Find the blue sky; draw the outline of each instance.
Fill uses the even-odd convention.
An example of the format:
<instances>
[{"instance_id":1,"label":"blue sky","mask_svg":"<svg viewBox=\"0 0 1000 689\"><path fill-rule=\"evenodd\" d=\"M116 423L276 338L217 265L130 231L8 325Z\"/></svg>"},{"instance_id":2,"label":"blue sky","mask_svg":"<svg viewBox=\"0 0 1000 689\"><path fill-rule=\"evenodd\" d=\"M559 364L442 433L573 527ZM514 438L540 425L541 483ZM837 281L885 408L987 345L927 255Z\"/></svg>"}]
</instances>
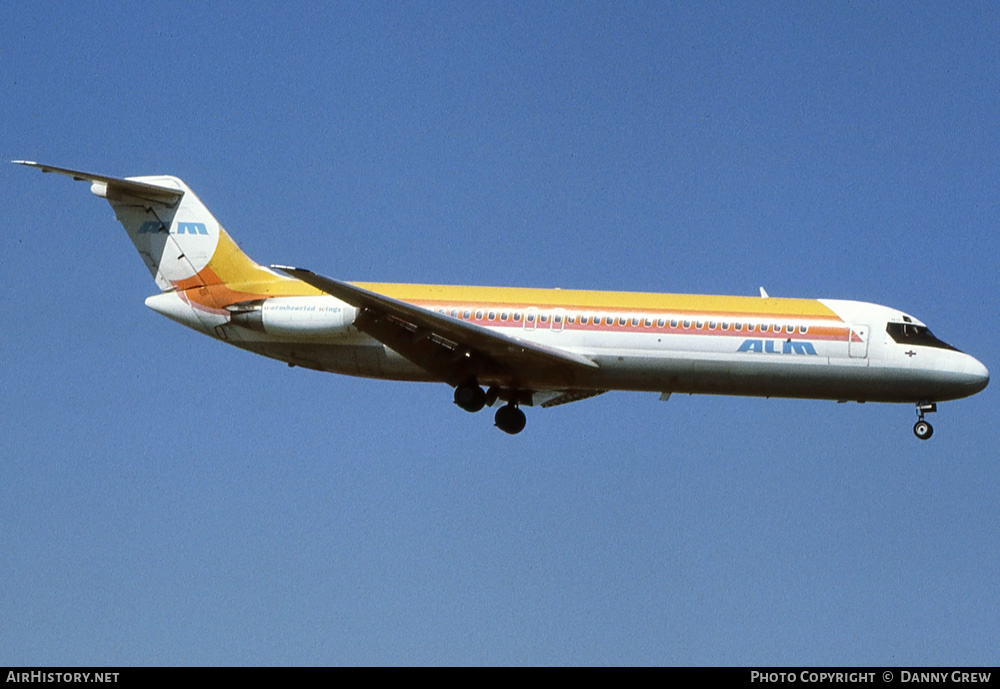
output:
<instances>
[{"instance_id":1,"label":"blue sky","mask_svg":"<svg viewBox=\"0 0 1000 689\"><path fill-rule=\"evenodd\" d=\"M0 429L0 664L489 664L994 665L1000 662L1000 524L996 385L970 399L940 405L932 441L916 441L909 406L731 398L613 394L549 410L529 410L527 431L511 438L494 430L491 415L461 412L445 386L368 381L302 371L225 346L159 317L142 304L157 288L106 204L79 183L6 164L0 171L0 287L4 316ZM12 2L0 23L0 143L5 160L24 158L112 175L173 174L184 178L251 257L346 279L735 294L859 299L903 308L995 371L1000 154L1000 17L990 3L349 3L233 4Z\"/></svg>"}]
</instances>

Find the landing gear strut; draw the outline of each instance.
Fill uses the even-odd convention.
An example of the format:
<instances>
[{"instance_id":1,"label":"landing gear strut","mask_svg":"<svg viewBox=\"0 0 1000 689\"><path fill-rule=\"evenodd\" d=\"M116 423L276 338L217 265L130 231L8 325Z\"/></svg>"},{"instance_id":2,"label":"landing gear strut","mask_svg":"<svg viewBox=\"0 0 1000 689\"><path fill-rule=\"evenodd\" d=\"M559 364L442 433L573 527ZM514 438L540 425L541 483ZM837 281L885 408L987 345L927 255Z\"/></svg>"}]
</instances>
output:
<instances>
[{"instance_id":1,"label":"landing gear strut","mask_svg":"<svg viewBox=\"0 0 1000 689\"><path fill-rule=\"evenodd\" d=\"M526 418L523 412L511 402L506 405L498 409L495 415L495 426L504 432L512 435L521 432L524 428L526 424Z\"/></svg>"},{"instance_id":2,"label":"landing gear strut","mask_svg":"<svg viewBox=\"0 0 1000 689\"><path fill-rule=\"evenodd\" d=\"M918 416L918 420L913 428L913 432L918 439L925 440L929 439L933 433L933 428L930 423L924 420L925 413L931 413L936 411L936 403L918 403L916 408Z\"/></svg>"}]
</instances>

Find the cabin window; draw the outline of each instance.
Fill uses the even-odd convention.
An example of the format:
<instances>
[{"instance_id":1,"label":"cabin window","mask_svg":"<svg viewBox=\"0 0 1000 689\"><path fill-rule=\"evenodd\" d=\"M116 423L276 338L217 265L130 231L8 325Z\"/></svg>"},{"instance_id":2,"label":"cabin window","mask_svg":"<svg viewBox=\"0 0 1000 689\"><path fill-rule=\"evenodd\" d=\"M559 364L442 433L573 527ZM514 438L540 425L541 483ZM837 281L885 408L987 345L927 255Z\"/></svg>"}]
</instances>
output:
<instances>
[{"instance_id":1,"label":"cabin window","mask_svg":"<svg viewBox=\"0 0 1000 689\"><path fill-rule=\"evenodd\" d=\"M553 317L554 323L559 324L563 323L562 322L562 316L557 314Z\"/></svg>"},{"instance_id":2,"label":"cabin window","mask_svg":"<svg viewBox=\"0 0 1000 689\"><path fill-rule=\"evenodd\" d=\"M799 333L802 334L806 334L808 331L808 326L804 325L800 325L799 328Z\"/></svg>"},{"instance_id":3,"label":"cabin window","mask_svg":"<svg viewBox=\"0 0 1000 689\"><path fill-rule=\"evenodd\" d=\"M570 324L575 324L576 320L576 316L574 315L569 315L567 318L567 322Z\"/></svg>"},{"instance_id":4,"label":"cabin window","mask_svg":"<svg viewBox=\"0 0 1000 689\"><path fill-rule=\"evenodd\" d=\"M625 326L627 322L627 318L623 316L619 316L618 323L621 326Z\"/></svg>"},{"instance_id":5,"label":"cabin window","mask_svg":"<svg viewBox=\"0 0 1000 689\"><path fill-rule=\"evenodd\" d=\"M637 317L633 317L631 320L631 325L634 327L639 325L640 319Z\"/></svg>"},{"instance_id":6,"label":"cabin window","mask_svg":"<svg viewBox=\"0 0 1000 689\"><path fill-rule=\"evenodd\" d=\"M471 311L469 310L464 310L463 312L463 316L461 316L465 319L469 319L471 315Z\"/></svg>"},{"instance_id":7,"label":"cabin window","mask_svg":"<svg viewBox=\"0 0 1000 689\"><path fill-rule=\"evenodd\" d=\"M716 330L717 326L717 322L712 321L710 322L709 323L709 329L712 330Z\"/></svg>"},{"instance_id":8,"label":"cabin window","mask_svg":"<svg viewBox=\"0 0 1000 689\"><path fill-rule=\"evenodd\" d=\"M540 315L539 320L540 323L548 323L549 319L549 315L544 313Z\"/></svg>"},{"instance_id":9,"label":"cabin window","mask_svg":"<svg viewBox=\"0 0 1000 689\"><path fill-rule=\"evenodd\" d=\"M740 322L736 322L734 325L734 330L738 332L743 330L743 324Z\"/></svg>"},{"instance_id":10,"label":"cabin window","mask_svg":"<svg viewBox=\"0 0 1000 689\"><path fill-rule=\"evenodd\" d=\"M769 331L769 325L767 324L761 324L760 328L761 332L765 333Z\"/></svg>"},{"instance_id":11,"label":"cabin window","mask_svg":"<svg viewBox=\"0 0 1000 689\"><path fill-rule=\"evenodd\" d=\"M750 332L754 332L756 327L757 326L753 323L749 323L748 325L747 323L747 331Z\"/></svg>"},{"instance_id":12,"label":"cabin window","mask_svg":"<svg viewBox=\"0 0 1000 689\"><path fill-rule=\"evenodd\" d=\"M791 334L795 332L795 326L790 324L787 324L785 328L786 333Z\"/></svg>"},{"instance_id":13,"label":"cabin window","mask_svg":"<svg viewBox=\"0 0 1000 689\"><path fill-rule=\"evenodd\" d=\"M513 315L513 321L516 322L520 322L522 319L522 314L519 312L515 312Z\"/></svg>"},{"instance_id":14,"label":"cabin window","mask_svg":"<svg viewBox=\"0 0 1000 689\"><path fill-rule=\"evenodd\" d=\"M687 320L683 320L683 328L686 329L690 329L691 325L691 321Z\"/></svg>"},{"instance_id":15,"label":"cabin window","mask_svg":"<svg viewBox=\"0 0 1000 689\"><path fill-rule=\"evenodd\" d=\"M699 329L699 330L704 328L704 321L697 321L696 324L696 328Z\"/></svg>"},{"instance_id":16,"label":"cabin window","mask_svg":"<svg viewBox=\"0 0 1000 689\"><path fill-rule=\"evenodd\" d=\"M589 320L589 316L587 315L581 315L580 320L581 324L586 325L588 324Z\"/></svg>"},{"instance_id":17,"label":"cabin window","mask_svg":"<svg viewBox=\"0 0 1000 689\"><path fill-rule=\"evenodd\" d=\"M675 329L677 328L679 324L678 320L672 319L671 318L670 324L670 328Z\"/></svg>"},{"instance_id":18,"label":"cabin window","mask_svg":"<svg viewBox=\"0 0 1000 689\"><path fill-rule=\"evenodd\" d=\"M529 312L526 316L526 322L530 323L534 323L535 321L535 314Z\"/></svg>"},{"instance_id":19,"label":"cabin window","mask_svg":"<svg viewBox=\"0 0 1000 689\"><path fill-rule=\"evenodd\" d=\"M644 322L644 326L647 327L651 327L652 325L652 319L648 318L645 318Z\"/></svg>"},{"instance_id":20,"label":"cabin window","mask_svg":"<svg viewBox=\"0 0 1000 689\"><path fill-rule=\"evenodd\" d=\"M493 311L489 311L487 315L487 320L492 321L496 320L496 312Z\"/></svg>"},{"instance_id":21,"label":"cabin window","mask_svg":"<svg viewBox=\"0 0 1000 689\"><path fill-rule=\"evenodd\" d=\"M475 312L475 320L482 320L483 316L483 311L479 310Z\"/></svg>"},{"instance_id":22,"label":"cabin window","mask_svg":"<svg viewBox=\"0 0 1000 689\"><path fill-rule=\"evenodd\" d=\"M509 313L503 310L500 314L500 318L501 322L505 322L508 321L509 317Z\"/></svg>"},{"instance_id":23,"label":"cabin window","mask_svg":"<svg viewBox=\"0 0 1000 689\"><path fill-rule=\"evenodd\" d=\"M662 318L657 320L657 327L659 328L663 328L665 327L666 323L665 319L662 319Z\"/></svg>"}]
</instances>

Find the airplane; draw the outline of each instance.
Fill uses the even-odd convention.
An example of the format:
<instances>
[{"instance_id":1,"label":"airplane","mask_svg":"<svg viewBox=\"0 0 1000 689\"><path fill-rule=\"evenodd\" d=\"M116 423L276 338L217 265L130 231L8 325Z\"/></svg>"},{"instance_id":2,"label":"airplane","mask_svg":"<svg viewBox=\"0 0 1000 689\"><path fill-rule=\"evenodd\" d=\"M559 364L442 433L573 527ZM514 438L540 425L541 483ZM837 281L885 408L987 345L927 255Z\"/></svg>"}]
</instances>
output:
<instances>
[{"instance_id":1,"label":"airplane","mask_svg":"<svg viewBox=\"0 0 1000 689\"><path fill-rule=\"evenodd\" d=\"M871 303L830 299L773 298L761 287L759 297L636 293L575 290L345 282L292 266L260 266L242 252L189 186L174 176L109 177L27 161L11 162L89 182L92 193L107 200L161 289L144 303L159 314L225 343L299 367L368 378L445 383L454 389L453 403L470 413L495 405L495 426L510 435L522 432L527 421L522 406L552 407L617 390L659 393L663 401L676 393L730 395L915 404L918 419L912 430L921 441L930 438L934 428L923 418L942 402L974 395L988 386L989 372L980 361L935 337L924 323L899 310Z\"/></svg>"}]
</instances>

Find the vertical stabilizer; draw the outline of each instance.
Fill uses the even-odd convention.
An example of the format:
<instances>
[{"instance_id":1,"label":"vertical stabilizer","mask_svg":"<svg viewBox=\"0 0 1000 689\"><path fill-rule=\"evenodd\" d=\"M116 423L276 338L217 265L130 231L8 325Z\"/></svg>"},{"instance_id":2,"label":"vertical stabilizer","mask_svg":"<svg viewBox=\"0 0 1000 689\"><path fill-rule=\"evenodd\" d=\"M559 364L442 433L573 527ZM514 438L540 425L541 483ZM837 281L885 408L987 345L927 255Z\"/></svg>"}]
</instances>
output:
<instances>
[{"instance_id":1,"label":"vertical stabilizer","mask_svg":"<svg viewBox=\"0 0 1000 689\"><path fill-rule=\"evenodd\" d=\"M170 176L150 176L127 178L116 178L45 165L29 161L12 162L90 182L92 192L108 201L162 292L177 291L187 301L208 309L218 309L235 301L296 291L303 284L258 265L243 253L193 191L181 179Z\"/></svg>"},{"instance_id":2,"label":"vertical stabilizer","mask_svg":"<svg viewBox=\"0 0 1000 689\"><path fill-rule=\"evenodd\" d=\"M108 201L155 280L162 291L177 289L183 285L203 283L202 272L208 265L214 255L219 242L220 226L197 197L181 180L171 177L140 177L130 181L176 190L181 194L169 200L148 199L136 194L134 190L120 185L92 185L92 191Z\"/></svg>"}]
</instances>

